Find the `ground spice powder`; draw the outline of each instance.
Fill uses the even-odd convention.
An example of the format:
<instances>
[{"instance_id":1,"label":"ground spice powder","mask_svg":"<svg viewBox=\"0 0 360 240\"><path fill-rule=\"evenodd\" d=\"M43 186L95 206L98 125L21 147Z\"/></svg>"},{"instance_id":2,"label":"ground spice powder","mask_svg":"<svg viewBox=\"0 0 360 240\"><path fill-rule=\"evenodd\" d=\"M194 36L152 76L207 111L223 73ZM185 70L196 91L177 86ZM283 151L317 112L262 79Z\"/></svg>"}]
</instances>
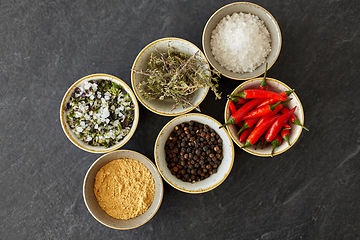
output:
<instances>
[{"instance_id":1,"label":"ground spice powder","mask_svg":"<svg viewBox=\"0 0 360 240\"><path fill-rule=\"evenodd\" d=\"M153 178L150 172L145 165L136 160L130 159L118 159L110 162L101 168L96 175L94 185L94 192L97 200L101 208L108 214L114 218L126 220L137 217L146 211L152 203L154 197L155 187Z\"/></svg>"}]
</instances>

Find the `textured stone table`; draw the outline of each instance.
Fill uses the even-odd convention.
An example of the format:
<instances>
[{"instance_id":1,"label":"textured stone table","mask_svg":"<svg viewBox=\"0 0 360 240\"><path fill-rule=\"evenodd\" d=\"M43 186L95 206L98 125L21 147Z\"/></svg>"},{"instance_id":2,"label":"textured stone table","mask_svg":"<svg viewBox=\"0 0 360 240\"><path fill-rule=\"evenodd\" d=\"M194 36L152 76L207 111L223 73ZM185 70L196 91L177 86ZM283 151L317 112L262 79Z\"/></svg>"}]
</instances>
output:
<instances>
[{"instance_id":1,"label":"textured stone table","mask_svg":"<svg viewBox=\"0 0 360 240\"><path fill-rule=\"evenodd\" d=\"M287 152L273 158L262 158L253 156L235 147L236 158L230 176L213 191L198 195L185 194L164 183L165 193L161 207L153 219L137 229L122 231L110 229L97 222L86 209L82 195L83 179L88 168L100 155L85 152L77 148L67 139L60 126L59 117L60 102L68 87L79 78L92 73L107 73L117 76L130 85L130 70L135 57L145 45L159 38L173 36L189 40L201 48L202 31L208 19L217 9L231 2L222 0L180 1L148 1L144 0L104 1L13 1L5 0L0 2L0 123L1 129L0 160L0 239L360 239L360 208L358 202L360 195L360 80L359 60L360 56L360 2L353 0L298 1L260 0L254 1L268 10L277 20L282 31L283 43L280 55L276 63L268 72L268 76L282 81L296 90L305 110L305 124L311 132L303 132L296 145ZM123 148L137 151L154 160L153 153L154 142L159 131L172 118L159 116L140 106L140 121L135 135ZM223 78L219 82L224 98L216 101L211 91L201 105L202 112L222 122L226 96L242 82Z\"/></svg>"}]
</instances>

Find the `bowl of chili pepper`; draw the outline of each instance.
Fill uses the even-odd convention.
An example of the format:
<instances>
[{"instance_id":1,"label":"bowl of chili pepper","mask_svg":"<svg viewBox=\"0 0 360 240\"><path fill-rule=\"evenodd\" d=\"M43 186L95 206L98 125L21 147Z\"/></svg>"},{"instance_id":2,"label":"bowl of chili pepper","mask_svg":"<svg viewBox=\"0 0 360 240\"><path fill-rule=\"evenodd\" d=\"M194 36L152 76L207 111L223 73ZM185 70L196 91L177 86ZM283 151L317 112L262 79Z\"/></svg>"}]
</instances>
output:
<instances>
[{"instance_id":1,"label":"bowl of chili pepper","mask_svg":"<svg viewBox=\"0 0 360 240\"><path fill-rule=\"evenodd\" d=\"M193 194L197 194L207 192L212 190L219 186L229 175L233 165L234 159L234 146L228 132L223 128L218 128L222 125L218 121L207 115L195 113L189 113L174 118L165 125L160 132L155 142L154 155L156 164L159 171L164 180L171 186L180 191Z\"/></svg>"},{"instance_id":2,"label":"bowl of chili pepper","mask_svg":"<svg viewBox=\"0 0 360 240\"><path fill-rule=\"evenodd\" d=\"M304 125L304 111L300 99L290 87L278 80L264 76L263 78L256 78L245 82L239 85L228 97L224 113L225 123L221 126L226 127L233 141L241 148L245 151L256 156L267 157L274 156L283 153L291 148L299 138L303 129L308 130Z\"/></svg>"},{"instance_id":3,"label":"bowl of chili pepper","mask_svg":"<svg viewBox=\"0 0 360 240\"><path fill-rule=\"evenodd\" d=\"M104 153L112 151L121 147L128 142L135 132L139 119L139 107L135 96L130 87L122 80L114 76L107 74L91 74L80 79L71 85L65 94L61 103L60 110L60 120L62 128L65 134L72 143L79 148L88 152L97 153Z\"/></svg>"}]
</instances>

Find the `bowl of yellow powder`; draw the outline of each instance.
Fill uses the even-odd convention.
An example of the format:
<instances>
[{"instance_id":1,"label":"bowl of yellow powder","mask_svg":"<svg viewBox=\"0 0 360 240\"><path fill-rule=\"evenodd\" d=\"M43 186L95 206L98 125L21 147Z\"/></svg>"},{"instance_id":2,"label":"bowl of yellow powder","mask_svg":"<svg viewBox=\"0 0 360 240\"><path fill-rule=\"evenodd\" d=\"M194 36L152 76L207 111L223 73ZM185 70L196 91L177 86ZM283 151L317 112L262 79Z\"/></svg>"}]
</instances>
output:
<instances>
[{"instance_id":1,"label":"bowl of yellow powder","mask_svg":"<svg viewBox=\"0 0 360 240\"><path fill-rule=\"evenodd\" d=\"M103 155L94 162L89 169L85 177L83 187L83 196L86 207L94 218L105 226L116 229L123 230L132 229L141 226L150 220L157 212L161 204L163 196L163 185L161 177L156 167L148 158L141 154L130 150L119 150Z\"/></svg>"}]
</instances>

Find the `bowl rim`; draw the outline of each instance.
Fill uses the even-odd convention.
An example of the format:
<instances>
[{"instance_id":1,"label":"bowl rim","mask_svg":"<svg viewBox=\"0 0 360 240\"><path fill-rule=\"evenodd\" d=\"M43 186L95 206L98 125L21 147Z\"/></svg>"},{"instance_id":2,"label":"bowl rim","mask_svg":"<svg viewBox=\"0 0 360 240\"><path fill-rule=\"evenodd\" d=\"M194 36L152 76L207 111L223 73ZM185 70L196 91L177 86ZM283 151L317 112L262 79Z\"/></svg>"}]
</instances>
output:
<instances>
[{"instance_id":1,"label":"bowl rim","mask_svg":"<svg viewBox=\"0 0 360 240\"><path fill-rule=\"evenodd\" d=\"M61 126L64 132L67 137L74 145L83 150L92 153L105 153L110 152L122 147L124 145L130 140L136 131L139 119L139 108L138 103L136 97L132 91L132 90L124 81L119 78L109 74L101 73L96 73L94 74L86 75L75 82L70 86L64 95L61 102L60 107L60 120ZM133 102L135 106L135 116L133 124L130 131L126 137L125 142L124 139L116 145L109 148L99 149L93 149L82 146L79 142L80 140L74 138L69 134L66 121L64 121L64 108L66 103L66 99L75 87L82 82L87 80L91 78L100 78L102 77L109 78L118 82L123 86L130 95Z\"/></svg>"},{"instance_id":2,"label":"bowl rim","mask_svg":"<svg viewBox=\"0 0 360 240\"><path fill-rule=\"evenodd\" d=\"M243 145L237 139L230 130L230 127L227 125L226 127L233 141L243 150L247 152L256 156L265 157L271 157L271 154L264 154L253 151L251 149L247 148L241 148ZM290 149L297 141L300 137L303 129L300 126L300 129L296 137L291 144L291 145L277 152L275 151L273 155L274 156L281 154ZM299 107L298 107L301 113L301 119L299 119L302 125L303 123L304 125L304 110L301 102L299 98L294 91L292 94L293 98L295 98L298 103ZM238 92L241 87L249 83L256 81L260 81L264 78L262 77L258 77L260 78L256 78L249 80L248 80L242 83L233 90L231 94L234 94ZM266 77L266 79L281 85L287 89L292 90L290 87L281 81L270 77ZM229 100L227 100L225 107L224 116L225 121L227 120L228 110L229 112L228 103L229 105Z\"/></svg>"},{"instance_id":3,"label":"bowl rim","mask_svg":"<svg viewBox=\"0 0 360 240\"><path fill-rule=\"evenodd\" d=\"M241 78L233 77L220 71L216 68L208 56L209 52L205 47L205 33L210 23L215 16L216 15L222 10L233 5L243 4L246 5L252 5L258 7L258 8L263 10L267 15L269 15L275 24L280 37L279 38L279 48L277 52L276 57L273 62L269 65L268 66L267 71L274 65L278 58L279 57L282 46L282 36L280 27L277 21L269 11L257 4L249 2L234 2L223 6L214 12L210 17L206 23L206 24L203 30L202 39L202 45L206 58L210 64L214 69L216 69L224 76L230 79L242 81L249 80L257 77L261 75L266 71L264 70L256 75L245 78Z\"/></svg>"},{"instance_id":4,"label":"bowl rim","mask_svg":"<svg viewBox=\"0 0 360 240\"><path fill-rule=\"evenodd\" d=\"M187 113L193 110L203 102L203 101L206 97L209 91L210 87L208 85L205 89L205 92L199 101L199 105L189 107L180 112L176 113L169 113L156 110L147 104L145 102L142 98L141 94L138 92L134 82L135 76L135 72L131 71L131 84L134 92L137 98L143 106L147 108L149 110L157 114L164 116L179 116L179 115ZM181 38L175 37L165 37L153 41L144 47L138 54L133 63L132 68L133 69L134 69L143 53L149 48L154 45L160 42L167 41L181 41L192 46L193 47L198 50L201 55L201 57L205 60L207 68L210 69L210 66L208 60L203 52L196 45L189 41Z\"/></svg>"},{"instance_id":5,"label":"bowl rim","mask_svg":"<svg viewBox=\"0 0 360 240\"><path fill-rule=\"evenodd\" d=\"M164 192L164 188L162 179L157 167L156 166L151 160L144 155L138 152L132 150L122 149L106 153L95 160L88 169L85 175L83 182L83 199L87 209L94 218L103 225L113 229L124 230L128 230L137 228L143 225L151 220L156 214L160 208L161 205L163 200ZM89 177L90 172L96 164L98 162L103 158L110 154L113 154L118 152L130 152L138 155L144 159L145 159L152 165L158 176L160 180L161 185L160 198L160 202L159 202L157 207L147 220L133 227L128 228L120 227L115 227L104 222L95 215L92 211L87 200L85 192L86 192L86 189L85 189L87 181ZM116 160L115 158L111 161ZM139 160L133 159L137 161ZM107 214L105 211L104 212Z\"/></svg>"},{"instance_id":6,"label":"bowl rim","mask_svg":"<svg viewBox=\"0 0 360 240\"><path fill-rule=\"evenodd\" d=\"M158 169L158 171L163 178L169 185L178 190L186 193L197 194L204 193L210 191L214 189L224 182L229 175L232 169L234 162L235 156L235 152L234 145L229 133L225 129L221 128L220 130L224 130L225 133L229 140L231 146L231 150L230 165L222 179L215 184L207 188L198 190L190 190L183 188L179 187L170 181L162 172L160 168L160 162L157 155L157 150L159 146L159 142L160 138L167 127L175 121L182 118L192 116L199 116L203 118L207 118L214 122L220 126L222 124L215 119L207 115L198 113L189 113L187 114L181 115L172 119L167 123L164 126L159 133L156 139L155 144L154 150L155 162Z\"/></svg>"}]
</instances>

